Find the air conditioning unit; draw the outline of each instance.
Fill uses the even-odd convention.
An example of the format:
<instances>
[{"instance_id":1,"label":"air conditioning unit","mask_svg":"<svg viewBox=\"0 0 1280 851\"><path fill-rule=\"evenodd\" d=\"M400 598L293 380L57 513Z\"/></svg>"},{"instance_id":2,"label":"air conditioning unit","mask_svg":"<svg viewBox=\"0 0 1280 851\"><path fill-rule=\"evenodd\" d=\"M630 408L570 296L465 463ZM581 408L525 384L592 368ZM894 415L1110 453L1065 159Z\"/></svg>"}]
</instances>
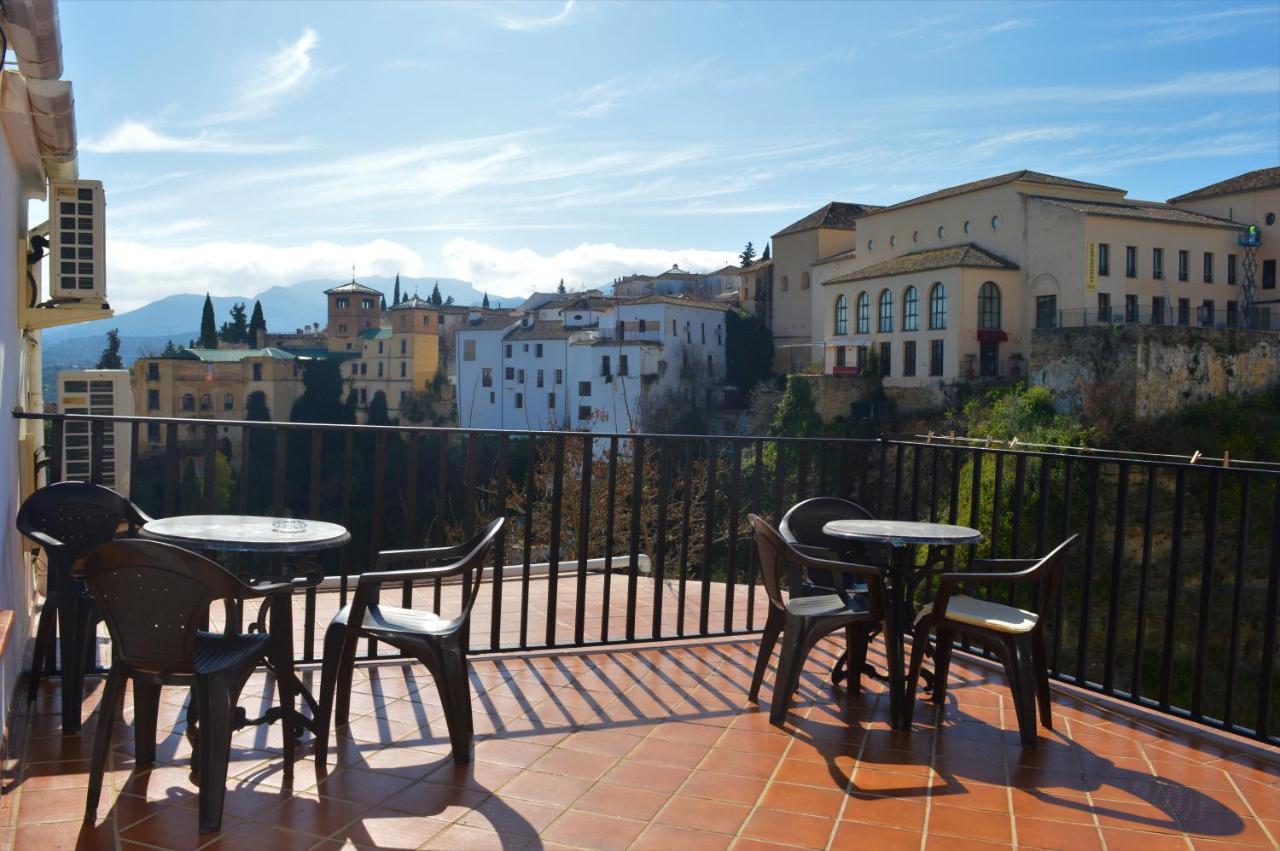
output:
<instances>
[{"instance_id":1,"label":"air conditioning unit","mask_svg":"<svg viewBox=\"0 0 1280 851\"><path fill-rule=\"evenodd\" d=\"M133 414L132 388L129 370L66 370L57 374L58 405L60 413L128 416ZM100 461L100 483L122 494L129 494L132 447L130 423L107 423L103 436L102 457ZM64 426L62 466L64 480L91 481L91 425L85 421L66 421Z\"/></svg>"},{"instance_id":2,"label":"air conditioning unit","mask_svg":"<svg viewBox=\"0 0 1280 851\"><path fill-rule=\"evenodd\" d=\"M49 195L49 275L50 299L56 302L72 300L88 302L106 302L105 259L105 198L101 181L80 180L67 182L53 181Z\"/></svg>"}]
</instances>

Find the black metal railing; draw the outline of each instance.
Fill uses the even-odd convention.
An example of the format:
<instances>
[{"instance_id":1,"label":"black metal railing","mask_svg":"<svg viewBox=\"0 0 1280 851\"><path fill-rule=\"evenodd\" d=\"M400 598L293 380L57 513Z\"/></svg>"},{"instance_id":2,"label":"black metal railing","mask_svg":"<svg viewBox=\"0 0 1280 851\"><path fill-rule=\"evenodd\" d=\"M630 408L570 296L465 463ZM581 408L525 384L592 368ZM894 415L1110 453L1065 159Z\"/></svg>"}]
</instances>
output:
<instances>
[{"instance_id":1,"label":"black metal railing","mask_svg":"<svg viewBox=\"0 0 1280 851\"><path fill-rule=\"evenodd\" d=\"M1082 534L1051 617L1049 659L1054 677L1077 686L1267 742L1280 742L1280 684L1276 679L1277 623L1280 618L1280 469L1261 465L1019 449L951 442L532 432L29 414L15 416L46 421L48 480L63 476L56 448L69 421L91 422L92 476L101 476L107 423L128 422L131 430L130 497L154 515L203 512L292 514L344 523L353 541L325 563L340 602L345 602L349 580L367 567L378 550L456 539L500 512L511 518L485 589L469 625L474 653L744 634L762 628L766 604L745 518L753 511L776 521L796 500L821 494L848 497L882 517L961 523L984 531L983 544L935 555L961 568L973 557L1025 557L1041 553L1074 532ZM403 587L400 603L441 609L457 587ZM300 661L317 660L317 591L308 591ZM992 594L1000 602L1028 606L1033 598L1008 587ZM162 446L147 451L157 428ZM369 657L389 656L371 643Z\"/></svg>"},{"instance_id":2,"label":"black metal railing","mask_svg":"<svg viewBox=\"0 0 1280 851\"><path fill-rule=\"evenodd\" d=\"M1243 311L1243 294L1238 294L1238 300L1217 301L1211 308L1202 302L1185 299L1185 305L1175 301L1160 308L1148 306L1132 307L1123 305L1106 308L1080 308L1056 311L1051 314L1039 314L1036 318L1036 330L1108 326L1142 325L1147 326L1264 330L1269 331L1280 330L1273 321L1270 308L1257 306L1247 323Z\"/></svg>"}]
</instances>

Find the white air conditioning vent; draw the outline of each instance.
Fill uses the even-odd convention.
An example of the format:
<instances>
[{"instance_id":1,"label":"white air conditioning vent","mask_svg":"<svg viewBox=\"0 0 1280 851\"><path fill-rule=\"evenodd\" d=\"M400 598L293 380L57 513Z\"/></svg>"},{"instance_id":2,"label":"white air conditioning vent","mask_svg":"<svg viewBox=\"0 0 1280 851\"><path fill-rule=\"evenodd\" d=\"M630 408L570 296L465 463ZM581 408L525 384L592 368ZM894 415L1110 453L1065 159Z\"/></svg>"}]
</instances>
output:
<instances>
[{"instance_id":1,"label":"white air conditioning vent","mask_svg":"<svg viewBox=\"0 0 1280 851\"><path fill-rule=\"evenodd\" d=\"M59 412L66 414L84 414L128 416L133 413L131 374L126 370L68 370L57 373ZM102 456L100 460L101 484L124 494L129 492L132 451L132 432L130 423L107 423L104 430ZM91 474L91 425L84 421L69 421L64 424L63 451L63 479L75 481L89 481Z\"/></svg>"},{"instance_id":2,"label":"white air conditioning vent","mask_svg":"<svg viewBox=\"0 0 1280 851\"><path fill-rule=\"evenodd\" d=\"M71 182L51 182L49 219L50 235L49 281L51 300L106 301L105 264L105 199L101 181L82 180Z\"/></svg>"}]
</instances>

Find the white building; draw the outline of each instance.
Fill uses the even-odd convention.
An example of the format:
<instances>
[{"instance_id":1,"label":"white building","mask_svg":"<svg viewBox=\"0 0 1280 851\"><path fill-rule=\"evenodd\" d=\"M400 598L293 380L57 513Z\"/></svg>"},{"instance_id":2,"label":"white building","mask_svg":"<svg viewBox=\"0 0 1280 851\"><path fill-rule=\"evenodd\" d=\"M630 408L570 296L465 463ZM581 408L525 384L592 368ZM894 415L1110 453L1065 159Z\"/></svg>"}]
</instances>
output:
<instances>
[{"instance_id":1,"label":"white building","mask_svg":"<svg viewBox=\"0 0 1280 851\"><path fill-rule=\"evenodd\" d=\"M737 293L739 267L730 265L709 273L689 272L674 264L670 269L656 275L631 275L617 279L613 282L613 293L614 297L631 299L657 295L685 296L707 300L713 300L726 293Z\"/></svg>"},{"instance_id":2,"label":"white building","mask_svg":"<svg viewBox=\"0 0 1280 851\"><path fill-rule=\"evenodd\" d=\"M625 301L588 297L569 297L517 316L480 317L457 331L459 424L464 428L527 429L572 429L607 434L662 430L686 411L706 407L709 388L725 380L725 306L663 295Z\"/></svg>"}]
</instances>

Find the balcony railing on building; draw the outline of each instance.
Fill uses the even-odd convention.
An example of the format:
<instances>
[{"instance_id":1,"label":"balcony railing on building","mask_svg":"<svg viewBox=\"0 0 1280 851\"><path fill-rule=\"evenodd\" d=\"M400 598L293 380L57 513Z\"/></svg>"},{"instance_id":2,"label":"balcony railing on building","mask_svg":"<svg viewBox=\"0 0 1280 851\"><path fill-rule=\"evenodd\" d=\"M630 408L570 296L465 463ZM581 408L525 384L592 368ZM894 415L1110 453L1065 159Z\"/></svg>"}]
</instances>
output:
<instances>
[{"instance_id":1,"label":"balcony railing on building","mask_svg":"<svg viewBox=\"0 0 1280 851\"><path fill-rule=\"evenodd\" d=\"M322 561L329 584L308 591L299 661L318 661L317 593L346 595L379 550L454 540L500 514L511 520L470 625L470 645L476 653L744 634L763 628L763 592L745 518L754 511L775 521L796 501L819 494L851 498L879 517L962 523L985 533L982 545L925 556L964 566L973 557L1031 557L1073 533L1081 533L1052 622L1049 662L1054 677L1079 687L1271 743L1280 743L1280 683L1277 679L1277 628L1280 623L1280 465L1213 462L889 439L855 440L441 429L221 421L197 426L206 439L197 451L177 439L190 420L18 413L48 423L43 465L54 482L65 474L57 448L70 422L90 422L90 478L103 476L103 446L112 422L128 423L131 452L116 457L130 468L131 498L154 516L208 512L299 516L340 522L352 531L352 543ZM437 585L402 588L404 603L439 608L443 596L461 591ZM154 426L165 431L164 451L140 456L136 448ZM366 658L388 658L386 647L360 645ZM1022 597L1012 586L994 596L1016 605ZM238 436L228 465L223 428Z\"/></svg>"},{"instance_id":2,"label":"balcony railing on building","mask_svg":"<svg viewBox=\"0 0 1280 851\"><path fill-rule=\"evenodd\" d=\"M1081 308L1055 311L1051 314L1037 316L1036 329L1041 331L1065 328L1131 326L1196 327L1222 329L1242 329L1280 331L1280 322L1273 318L1273 311L1269 305L1255 305L1251 319L1247 324L1240 303L1215 303L1214 307L1188 301L1183 304L1176 303L1162 307L1143 306L1135 308Z\"/></svg>"}]
</instances>

